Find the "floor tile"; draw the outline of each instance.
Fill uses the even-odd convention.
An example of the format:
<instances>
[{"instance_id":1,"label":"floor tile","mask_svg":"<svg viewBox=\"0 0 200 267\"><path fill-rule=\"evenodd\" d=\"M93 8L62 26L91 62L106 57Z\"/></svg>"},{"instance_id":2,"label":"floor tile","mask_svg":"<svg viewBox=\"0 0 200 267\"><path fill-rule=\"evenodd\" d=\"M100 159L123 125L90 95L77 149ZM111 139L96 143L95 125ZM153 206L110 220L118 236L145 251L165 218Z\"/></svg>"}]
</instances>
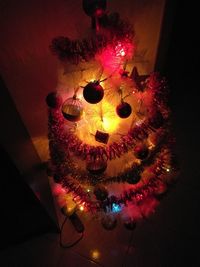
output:
<instances>
[{"instance_id":1,"label":"floor tile","mask_svg":"<svg viewBox=\"0 0 200 267\"><path fill-rule=\"evenodd\" d=\"M111 266L115 267L122 266L128 243L130 236L130 232L126 229L118 219L118 225L114 230L110 231L106 230L102 227L101 222L97 219L91 218L91 216L81 214L80 216L85 226L85 230L83 239L75 246L71 249L78 254L95 261L96 262L101 264L106 267L110 267ZM69 237L66 230L64 234L65 237Z\"/></svg>"}]
</instances>

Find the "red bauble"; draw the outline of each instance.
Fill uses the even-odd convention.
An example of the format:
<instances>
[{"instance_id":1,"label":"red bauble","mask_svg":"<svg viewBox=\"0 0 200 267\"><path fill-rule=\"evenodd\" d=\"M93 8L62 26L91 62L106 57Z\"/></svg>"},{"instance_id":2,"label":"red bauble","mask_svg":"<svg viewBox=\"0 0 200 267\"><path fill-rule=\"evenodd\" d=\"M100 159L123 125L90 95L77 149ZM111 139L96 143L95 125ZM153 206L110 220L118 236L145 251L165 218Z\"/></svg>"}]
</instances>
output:
<instances>
[{"instance_id":1,"label":"red bauble","mask_svg":"<svg viewBox=\"0 0 200 267\"><path fill-rule=\"evenodd\" d=\"M116 107L116 111L117 115L121 118L125 118L129 117L132 111L132 109L130 105L130 104L127 103L127 102L123 102Z\"/></svg>"},{"instance_id":2,"label":"red bauble","mask_svg":"<svg viewBox=\"0 0 200 267\"><path fill-rule=\"evenodd\" d=\"M104 95L104 90L102 86L100 85L99 81L93 81L95 82L90 82L84 87L83 91L83 95L86 101L92 104L95 104L101 101Z\"/></svg>"},{"instance_id":3,"label":"red bauble","mask_svg":"<svg viewBox=\"0 0 200 267\"><path fill-rule=\"evenodd\" d=\"M48 94L46 98L46 101L47 105L51 108L55 108L55 109L60 107L62 103L62 98L59 96L58 96L56 92L52 92Z\"/></svg>"},{"instance_id":4,"label":"red bauble","mask_svg":"<svg viewBox=\"0 0 200 267\"><path fill-rule=\"evenodd\" d=\"M101 222L103 227L107 230L113 230L117 225L117 221L114 215L110 214L107 214L102 218Z\"/></svg>"},{"instance_id":5,"label":"red bauble","mask_svg":"<svg viewBox=\"0 0 200 267\"><path fill-rule=\"evenodd\" d=\"M134 230L136 227L136 223L134 219L132 218L128 218L124 221L124 225L126 229L130 230Z\"/></svg>"},{"instance_id":6,"label":"red bauble","mask_svg":"<svg viewBox=\"0 0 200 267\"><path fill-rule=\"evenodd\" d=\"M134 150L134 154L136 158L143 160L147 158L149 154L149 150L147 146L145 145L138 145L136 146L135 146Z\"/></svg>"},{"instance_id":7,"label":"red bauble","mask_svg":"<svg viewBox=\"0 0 200 267\"><path fill-rule=\"evenodd\" d=\"M100 185L99 185L95 187L94 190L94 195L95 195L97 200L104 201L108 196L108 192L105 187L104 187Z\"/></svg>"},{"instance_id":8,"label":"red bauble","mask_svg":"<svg viewBox=\"0 0 200 267\"><path fill-rule=\"evenodd\" d=\"M101 174L106 170L107 166L107 162L101 159L97 159L92 161L87 162L86 167L86 168L91 174L95 175L99 175Z\"/></svg>"}]
</instances>

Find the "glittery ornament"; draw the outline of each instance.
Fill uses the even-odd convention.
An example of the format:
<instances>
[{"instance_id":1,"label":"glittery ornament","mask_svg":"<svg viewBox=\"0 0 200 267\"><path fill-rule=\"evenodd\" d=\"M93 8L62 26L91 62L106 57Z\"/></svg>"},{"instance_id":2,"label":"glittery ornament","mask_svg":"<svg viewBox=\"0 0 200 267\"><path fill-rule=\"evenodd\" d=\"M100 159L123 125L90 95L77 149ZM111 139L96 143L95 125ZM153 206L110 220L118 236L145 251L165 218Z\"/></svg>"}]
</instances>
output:
<instances>
[{"instance_id":1,"label":"glittery ornament","mask_svg":"<svg viewBox=\"0 0 200 267\"><path fill-rule=\"evenodd\" d=\"M100 158L99 159L93 160L90 161L86 163L86 168L91 174L95 175L99 175L101 174L106 170L107 166L107 162Z\"/></svg>"},{"instance_id":2,"label":"glittery ornament","mask_svg":"<svg viewBox=\"0 0 200 267\"><path fill-rule=\"evenodd\" d=\"M62 108L62 113L65 119L72 122L76 122L80 120L82 116L83 112L83 106L81 100L80 100L74 96L75 97L69 98L63 103Z\"/></svg>"}]
</instances>

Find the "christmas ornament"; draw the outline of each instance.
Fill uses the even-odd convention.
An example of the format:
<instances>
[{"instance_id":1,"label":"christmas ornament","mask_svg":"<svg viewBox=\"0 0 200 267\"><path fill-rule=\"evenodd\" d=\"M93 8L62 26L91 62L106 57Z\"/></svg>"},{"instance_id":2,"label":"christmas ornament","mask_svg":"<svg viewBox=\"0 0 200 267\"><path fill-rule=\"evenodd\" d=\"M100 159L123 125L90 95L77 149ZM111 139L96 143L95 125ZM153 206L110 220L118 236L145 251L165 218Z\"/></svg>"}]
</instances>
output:
<instances>
[{"instance_id":1,"label":"christmas ornament","mask_svg":"<svg viewBox=\"0 0 200 267\"><path fill-rule=\"evenodd\" d=\"M102 201L104 201L108 196L108 192L104 186L101 186L99 185L95 187L94 190L94 195L95 195L97 200Z\"/></svg>"},{"instance_id":2,"label":"christmas ornament","mask_svg":"<svg viewBox=\"0 0 200 267\"><path fill-rule=\"evenodd\" d=\"M59 96L58 96L56 92L52 92L48 94L46 98L46 102L49 107L52 108L57 109L61 106L62 102L62 98Z\"/></svg>"},{"instance_id":3,"label":"christmas ornament","mask_svg":"<svg viewBox=\"0 0 200 267\"><path fill-rule=\"evenodd\" d=\"M134 150L134 154L136 158L143 160L146 159L149 153L149 150L147 146L143 144L141 145L139 145L135 146Z\"/></svg>"},{"instance_id":4,"label":"christmas ornament","mask_svg":"<svg viewBox=\"0 0 200 267\"><path fill-rule=\"evenodd\" d=\"M92 104L95 104L101 101L104 95L104 90L102 86L101 86L99 81L93 81L95 82L90 82L84 87L83 91L83 95L86 101Z\"/></svg>"},{"instance_id":5,"label":"christmas ornament","mask_svg":"<svg viewBox=\"0 0 200 267\"><path fill-rule=\"evenodd\" d=\"M135 83L138 90L139 91L144 91L146 87L146 80L148 76L146 75L139 75L137 68L138 67L133 67L133 69L131 73L130 77Z\"/></svg>"},{"instance_id":6,"label":"christmas ornament","mask_svg":"<svg viewBox=\"0 0 200 267\"><path fill-rule=\"evenodd\" d=\"M95 17L93 16L98 16L98 17L103 15L106 8L106 0L83 0L83 8L85 12L88 16Z\"/></svg>"},{"instance_id":7,"label":"christmas ornament","mask_svg":"<svg viewBox=\"0 0 200 267\"><path fill-rule=\"evenodd\" d=\"M124 225L126 229L130 230L134 230L136 227L136 223L133 218L128 218L124 221Z\"/></svg>"},{"instance_id":8,"label":"christmas ornament","mask_svg":"<svg viewBox=\"0 0 200 267\"><path fill-rule=\"evenodd\" d=\"M83 112L83 107L82 102L75 96L70 98L69 98L63 103L62 108L62 113L65 119L72 122L76 122L80 120L82 116Z\"/></svg>"},{"instance_id":9,"label":"christmas ornament","mask_svg":"<svg viewBox=\"0 0 200 267\"><path fill-rule=\"evenodd\" d=\"M140 169L133 169L133 168L128 172L127 172L125 176L125 180L130 184L137 184L141 179Z\"/></svg>"},{"instance_id":10,"label":"christmas ornament","mask_svg":"<svg viewBox=\"0 0 200 267\"><path fill-rule=\"evenodd\" d=\"M126 102L122 101L116 108L116 112L119 117L122 118L128 118L130 115L132 111L132 109L130 105L131 104L129 104Z\"/></svg>"},{"instance_id":11,"label":"christmas ornament","mask_svg":"<svg viewBox=\"0 0 200 267\"><path fill-rule=\"evenodd\" d=\"M105 215L102 219L101 222L103 227L107 230L112 230L116 227L117 223L117 221L115 217L116 216L111 215L113 214L107 214L109 215Z\"/></svg>"},{"instance_id":12,"label":"christmas ornament","mask_svg":"<svg viewBox=\"0 0 200 267\"><path fill-rule=\"evenodd\" d=\"M100 158L90 161L86 164L86 168L91 174L95 175L99 175L101 174L106 170L107 166L107 162Z\"/></svg>"},{"instance_id":13,"label":"christmas ornament","mask_svg":"<svg viewBox=\"0 0 200 267\"><path fill-rule=\"evenodd\" d=\"M164 124L164 120L163 116L161 112L157 110L158 111L154 111L152 112L148 121L150 126L156 129L159 129Z\"/></svg>"},{"instance_id":14,"label":"christmas ornament","mask_svg":"<svg viewBox=\"0 0 200 267\"><path fill-rule=\"evenodd\" d=\"M95 140L99 142L101 142L105 144L107 144L109 138L109 134L107 133L102 132L97 130L96 134L95 135Z\"/></svg>"}]
</instances>

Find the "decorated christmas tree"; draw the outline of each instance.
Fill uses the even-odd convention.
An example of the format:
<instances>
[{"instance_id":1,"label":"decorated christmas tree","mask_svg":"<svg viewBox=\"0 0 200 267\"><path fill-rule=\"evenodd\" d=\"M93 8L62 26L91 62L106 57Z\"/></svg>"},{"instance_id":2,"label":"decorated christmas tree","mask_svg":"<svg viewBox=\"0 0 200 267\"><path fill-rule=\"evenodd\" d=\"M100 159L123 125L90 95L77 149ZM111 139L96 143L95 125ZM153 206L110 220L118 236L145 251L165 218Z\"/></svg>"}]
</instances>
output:
<instances>
[{"instance_id":1,"label":"decorated christmas tree","mask_svg":"<svg viewBox=\"0 0 200 267\"><path fill-rule=\"evenodd\" d=\"M120 215L126 226L132 228L138 220L149 216L155 209L169 185L174 180L175 162L172 150L174 139L171 133L170 118L170 111L167 105L168 97L168 89L166 80L157 73L152 73L148 75L139 75L137 68L132 64L135 50L133 28L128 22L121 19L118 13L106 13L106 0L85 1L83 3L83 8L86 14L91 17L92 27L91 35L81 40L71 40L66 37L57 37L53 39L50 47L52 52L57 55L63 67L62 80L64 85L56 91L49 93L46 99L49 110L49 136L50 162L48 172L54 179L54 193L63 212L69 216L78 209L89 214L95 214L101 218L103 226L107 229L113 229L116 224L116 214Z\"/></svg>"}]
</instances>

